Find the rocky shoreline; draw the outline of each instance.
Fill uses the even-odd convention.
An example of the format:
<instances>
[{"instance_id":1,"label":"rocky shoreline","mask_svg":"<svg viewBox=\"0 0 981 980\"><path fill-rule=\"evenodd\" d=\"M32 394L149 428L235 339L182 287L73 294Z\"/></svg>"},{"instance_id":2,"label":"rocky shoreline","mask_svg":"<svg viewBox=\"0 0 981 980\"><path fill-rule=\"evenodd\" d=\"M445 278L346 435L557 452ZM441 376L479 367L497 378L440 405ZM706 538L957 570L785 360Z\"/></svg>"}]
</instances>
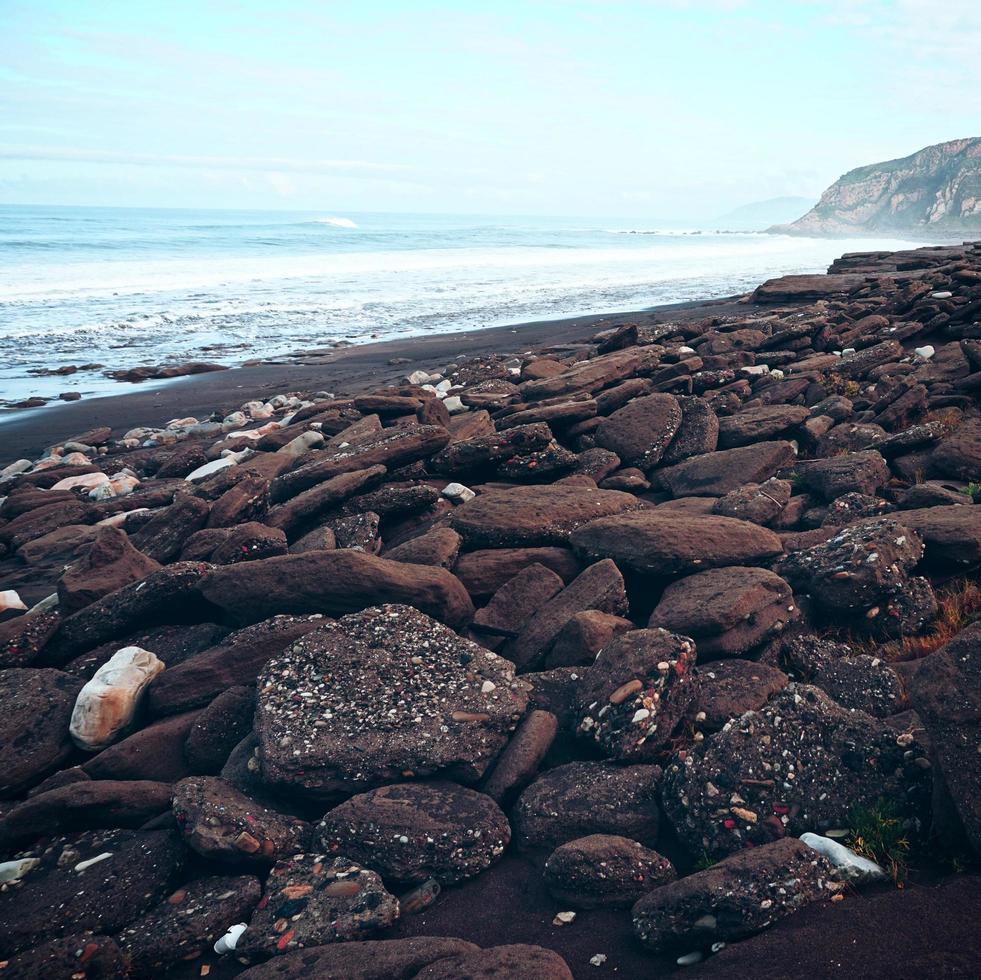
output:
<instances>
[{"instance_id":1,"label":"rocky shoreline","mask_svg":"<svg viewBox=\"0 0 981 980\"><path fill-rule=\"evenodd\" d=\"M981 244L842 256L825 275L772 279L740 302L414 342L410 359L391 350L308 354L284 379L280 365L209 374L125 401L88 431L58 427L108 407L74 404L8 429L0 475L0 835L0 977L289 977L402 978L722 976L975 976L981 960L974 919L981 848L981 589Z\"/></svg>"}]
</instances>

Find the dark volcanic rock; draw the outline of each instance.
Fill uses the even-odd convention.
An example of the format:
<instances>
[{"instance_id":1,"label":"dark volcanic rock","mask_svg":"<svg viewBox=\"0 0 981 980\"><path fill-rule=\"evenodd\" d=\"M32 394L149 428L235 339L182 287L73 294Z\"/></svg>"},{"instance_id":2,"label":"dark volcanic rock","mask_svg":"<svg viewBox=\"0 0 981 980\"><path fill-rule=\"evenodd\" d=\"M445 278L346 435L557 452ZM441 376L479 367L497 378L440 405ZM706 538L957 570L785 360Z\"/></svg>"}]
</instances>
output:
<instances>
[{"instance_id":1,"label":"dark volcanic rock","mask_svg":"<svg viewBox=\"0 0 981 980\"><path fill-rule=\"evenodd\" d=\"M544 872L546 886L555 899L577 908L594 908L599 907L628 908L646 892L672 881L676 878L675 870L668 859L635 841L614 835L596 834L560 845L546 861Z\"/></svg>"},{"instance_id":2,"label":"dark volcanic rock","mask_svg":"<svg viewBox=\"0 0 981 980\"><path fill-rule=\"evenodd\" d=\"M661 462L666 465L678 463L697 455L713 452L717 448L719 432L719 420L709 403L703 398L688 396L679 396L677 400L682 412L682 421L672 441L663 454Z\"/></svg>"},{"instance_id":3,"label":"dark volcanic rock","mask_svg":"<svg viewBox=\"0 0 981 980\"><path fill-rule=\"evenodd\" d=\"M864 655L860 656L837 658L826 663L816 670L812 683L823 690L844 707L863 711L875 717L887 717L903 710L905 697L902 683L897 673L884 661L879 658Z\"/></svg>"},{"instance_id":4,"label":"dark volcanic rock","mask_svg":"<svg viewBox=\"0 0 981 980\"><path fill-rule=\"evenodd\" d=\"M338 550L289 555L214 569L202 582L202 592L208 600L245 621L254 621L279 613L319 613L334 615L352 612L384 602L397 602L412 605L442 621L455 626L469 619L473 612L471 601L460 581L444 569L391 561L351 550Z\"/></svg>"},{"instance_id":5,"label":"dark volcanic rock","mask_svg":"<svg viewBox=\"0 0 981 980\"><path fill-rule=\"evenodd\" d=\"M955 506L934 506L899 512L894 516L897 522L919 535L923 540L925 556L928 560L944 563L973 563L981 560L981 509L974 509L978 506L967 504Z\"/></svg>"},{"instance_id":6,"label":"dark volcanic rock","mask_svg":"<svg viewBox=\"0 0 981 980\"><path fill-rule=\"evenodd\" d=\"M204 857L246 864L268 864L285 858L304 849L309 842L310 828L304 821L268 809L238 791L222 780L214 777L199 776L181 780L173 789L173 810L176 821L188 846Z\"/></svg>"},{"instance_id":7,"label":"dark volcanic rock","mask_svg":"<svg viewBox=\"0 0 981 980\"><path fill-rule=\"evenodd\" d=\"M510 828L506 816L489 796L446 782L424 783L405 783L383 787L353 797L327 813L316 828L318 846L326 852L347 855L379 872L388 881L417 884L434 878L442 884L451 884L482 872L501 857L510 840Z\"/></svg>"},{"instance_id":8,"label":"dark volcanic rock","mask_svg":"<svg viewBox=\"0 0 981 980\"><path fill-rule=\"evenodd\" d=\"M798 618L800 614L789 585L774 573L762 568L730 567L711 570L687 577L669 585L652 615L649 624L689 636L694 639L700 656L704 659L716 656L737 656L761 644Z\"/></svg>"},{"instance_id":9,"label":"dark volcanic rock","mask_svg":"<svg viewBox=\"0 0 981 980\"><path fill-rule=\"evenodd\" d=\"M331 857L315 854L298 854L274 867L266 883L264 895L236 947L236 954L250 958L260 958L306 947L359 939L393 923L399 916L399 901L386 891L378 875L343 857Z\"/></svg>"},{"instance_id":10,"label":"dark volcanic rock","mask_svg":"<svg viewBox=\"0 0 981 980\"><path fill-rule=\"evenodd\" d=\"M450 528L437 527L427 532L385 551L383 557L389 560L453 569L459 555L462 540L458 534Z\"/></svg>"},{"instance_id":11,"label":"dark volcanic rock","mask_svg":"<svg viewBox=\"0 0 981 980\"><path fill-rule=\"evenodd\" d=\"M881 455L873 450L815 460L798 462L796 469L807 485L818 493L826 500L831 501L848 492L856 492L873 496L890 478L889 470Z\"/></svg>"},{"instance_id":12,"label":"dark volcanic rock","mask_svg":"<svg viewBox=\"0 0 981 980\"><path fill-rule=\"evenodd\" d=\"M128 830L96 831L54 839L27 853L38 858L41 863L26 874L17 887L0 893L0 954L7 955L49 938L85 930L114 933L129 924L168 893L179 873L186 853L177 837L166 831L141 832Z\"/></svg>"},{"instance_id":13,"label":"dark volcanic rock","mask_svg":"<svg viewBox=\"0 0 981 980\"><path fill-rule=\"evenodd\" d=\"M589 560L611 558L622 568L657 576L674 576L711 568L760 561L782 553L783 548L777 535L752 523L716 516L698 516L684 517L655 510L645 510L610 518L601 518L573 532L570 541L575 551Z\"/></svg>"},{"instance_id":14,"label":"dark volcanic rock","mask_svg":"<svg viewBox=\"0 0 981 980\"><path fill-rule=\"evenodd\" d=\"M521 789L530 782L550 749L558 729L558 719L554 714L545 710L535 709L528 712L515 733L497 759L493 768L481 786L481 791L499 803L506 802Z\"/></svg>"},{"instance_id":15,"label":"dark volcanic rock","mask_svg":"<svg viewBox=\"0 0 981 980\"><path fill-rule=\"evenodd\" d=\"M634 929L642 942L655 950L696 948L741 939L773 924L813 901L830 895L832 867L826 859L799 840L783 839L735 855L707 869L651 891L637 902L633 909Z\"/></svg>"},{"instance_id":16,"label":"dark volcanic rock","mask_svg":"<svg viewBox=\"0 0 981 980\"><path fill-rule=\"evenodd\" d=\"M640 762L657 758L690 706L696 693L692 672L696 650L690 639L659 629L646 629L625 633L600 652L592 665L584 669L579 692L578 735L595 743L609 756L618 760Z\"/></svg>"},{"instance_id":17,"label":"dark volcanic rock","mask_svg":"<svg viewBox=\"0 0 981 980\"><path fill-rule=\"evenodd\" d=\"M472 628L477 632L500 637L517 635L535 612L565 587L562 578L544 566L536 563L528 566L497 590L488 604L477 612L473 619Z\"/></svg>"},{"instance_id":18,"label":"dark volcanic rock","mask_svg":"<svg viewBox=\"0 0 981 980\"><path fill-rule=\"evenodd\" d=\"M84 932L78 934L48 941L7 959L3 971L4 980L111 980L126 975L130 964L113 938Z\"/></svg>"},{"instance_id":19,"label":"dark volcanic rock","mask_svg":"<svg viewBox=\"0 0 981 980\"><path fill-rule=\"evenodd\" d=\"M816 687L795 685L772 697L764 707L727 723L723 729L689 750L684 761L676 761L666 770L662 798L666 812L680 838L693 854L726 855L750 844L760 844L787 835L846 826L852 807L873 805L883 797L912 815L923 791L924 771L904 756L907 750L891 729L862 712L845 710Z\"/></svg>"},{"instance_id":20,"label":"dark volcanic rock","mask_svg":"<svg viewBox=\"0 0 981 980\"><path fill-rule=\"evenodd\" d=\"M572 980L572 974L565 960L553 950L533 945L514 944L492 947L435 961L415 975L415 980L488 980L499 977L511 980Z\"/></svg>"},{"instance_id":21,"label":"dark volcanic rock","mask_svg":"<svg viewBox=\"0 0 981 980\"><path fill-rule=\"evenodd\" d=\"M771 525L784 510L791 497L791 484L787 481L772 478L761 484L750 484L730 492L717 500L712 509L713 513L762 525Z\"/></svg>"},{"instance_id":22,"label":"dark volcanic rock","mask_svg":"<svg viewBox=\"0 0 981 980\"><path fill-rule=\"evenodd\" d=\"M193 960L210 951L216 939L223 935L228 927L248 917L260 899L262 888L257 878L250 876L213 876L194 880L179 889L120 933L117 939L123 952L131 961L131 976L150 979L160 976L162 971L183 961Z\"/></svg>"},{"instance_id":23,"label":"dark volcanic rock","mask_svg":"<svg viewBox=\"0 0 981 980\"><path fill-rule=\"evenodd\" d=\"M546 771L521 794L512 814L515 838L522 847L554 847L571 840L596 833L622 835L645 843L653 843L657 837L660 816L657 802L660 767L651 765L620 766L601 762L574 762Z\"/></svg>"},{"instance_id":24,"label":"dark volcanic rock","mask_svg":"<svg viewBox=\"0 0 981 980\"><path fill-rule=\"evenodd\" d=\"M705 717L699 726L710 731L719 731L730 719L738 718L748 711L759 711L771 696L784 689L789 682L787 675L776 667L763 663L734 658L712 662L696 668L698 692L697 705Z\"/></svg>"},{"instance_id":25,"label":"dark volcanic rock","mask_svg":"<svg viewBox=\"0 0 981 980\"><path fill-rule=\"evenodd\" d=\"M482 494L458 507L450 517L450 524L462 537L469 548L525 547L564 544L573 530L597 518L637 509L641 504L631 495L623 492L594 490L584 487L556 485L552 486L518 487Z\"/></svg>"},{"instance_id":26,"label":"dark volcanic rock","mask_svg":"<svg viewBox=\"0 0 981 980\"><path fill-rule=\"evenodd\" d=\"M255 708L255 689L247 686L233 686L222 692L208 706L197 713L184 745L184 752L189 770L195 774L213 775L221 771L233 749L251 732Z\"/></svg>"},{"instance_id":27,"label":"dark volcanic rock","mask_svg":"<svg viewBox=\"0 0 981 980\"><path fill-rule=\"evenodd\" d=\"M719 436L718 443L721 450L756 443L781 436L803 423L809 417L809 410L801 406L783 405L771 405L755 408L747 408L734 415L719 419Z\"/></svg>"},{"instance_id":28,"label":"dark volcanic rock","mask_svg":"<svg viewBox=\"0 0 981 980\"><path fill-rule=\"evenodd\" d=\"M453 568L454 573L463 583L468 592L476 598L491 595L522 570L532 564L538 563L557 573L568 584L582 571L582 566L569 549L560 547L541 547L537 548L506 548L474 551L460 556Z\"/></svg>"},{"instance_id":29,"label":"dark volcanic rock","mask_svg":"<svg viewBox=\"0 0 981 980\"><path fill-rule=\"evenodd\" d=\"M964 422L935 449L929 458L932 469L941 475L976 482L981 480L981 419L971 419Z\"/></svg>"},{"instance_id":30,"label":"dark volcanic rock","mask_svg":"<svg viewBox=\"0 0 981 980\"><path fill-rule=\"evenodd\" d=\"M787 441L773 441L703 454L657 471L656 475L674 497L693 496L721 496L748 483L762 483L793 462L795 457L793 447Z\"/></svg>"},{"instance_id":31,"label":"dark volcanic rock","mask_svg":"<svg viewBox=\"0 0 981 980\"><path fill-rule=\"evenodd\" d=\"M187 712L149 725L112 744L84 763L85 772L97 780L109 779L124 780L130 779L155 780L171 783L189 774L184 755L184 743L197 716L197 712Z\"/></svg>"},{"instance_id":32,"label":"dark volcanic rock","mask_svg":"<svg viewBox=\"0 0 981 980\"><path fill-rule=\"evenodd\" d=\"M175 502L155 515L132 536L132 543L137 549L156 561L166 563L177 557L188 537L205 526L211 507L206 501L190 495L176 497Z\"/></svg>"},{"instance_id":33,"label":"dark volcanic rock","mask_svg":"<svg viewBox=\"0 0 981 980\"><path fill-rule=\"evenodd\" d=\"M0 668L29 666L35 662L60 625L61 617L58 612L35 611L19 616L5 623L0 623Z\"/></svg>"},{"instance_id":34,"label":"dark volcanic rock","mask_svg":"<svg viewBox=\"0 0 981 980\"><path fill-rule=\"evenodd\" d=\"M981 722L981 624L976 622L959 633L944 647L924 660L910 682L910 694L913 705L926 727L930 740L934 777L933 801L935 826L944 836L957 842L964 837L975 852L981 855L981 756L977 751Z\"/></svg>"},{"instance_id":35,"label":"dark volcanic rock","mask_svg":"<svg viewBox=\"0 0 981 980\"><path fill-rule=\"evenodd\" d=\"M293 980L300 975L322 980L412 980L424 966L461 954L477 951L478 947L461 939L414 936L405 939L359 941L311 948L276 957L264 964L253 967L239 975L244 980Z\"/></svg>"},{"instance_id":36,"label":"dark volcanic rock","mask_svg":"<svg viewBox=\"0 0 981 980\"><path fill-rule=\"evenodd\" d=\"M596 441L598 445L617 454L625 465L647 469L659 463L667 447L674 437L682 422L682 412L677 400L671 394L654 394L634 399L602 421L596 431Z\"/></svg>"},{"instance_id":37,"label":"dark volcanic rock","mask_svg":"<svg viewBox=\"0 0 981 980\"><path fill-rule=\"evenodd\" d=\"M0 671L0 742L4 747L4 761L0 778L0 799L15 796L39 781L68 759L73 750L68 728L75 702L83 682L60 671L50 669L14 668Z\"/></svg>"},{"instance_id":38,"label":"dark volcanic rock","mask_svg":"<svg viewBox=\"0 0 981 980\"><path fill-rule=\"evenodd\" d=\"M593 662L598 652L620 634L635 629L633 622L623 617L594 610L586 610L573 615L559 631L545 660L545 667L552 668L567 666L587 666Z\"/></svg>"},{"instance_id":39,"label":"dark volcanic rock","mask_svg":"<svg viewBox=\"0 0 981 980\"><path fill-rule=\"evenodd\" d=\"M294 644L284 655L269 662L260 677L256 725L265 780L320 794L358 791L401 778L442 773L469 783L479 779L525 711L528 686L514 678L513 664L456 635L422 613L405 606L379 606L328 625Z\"/></svg>"}]
</instances>

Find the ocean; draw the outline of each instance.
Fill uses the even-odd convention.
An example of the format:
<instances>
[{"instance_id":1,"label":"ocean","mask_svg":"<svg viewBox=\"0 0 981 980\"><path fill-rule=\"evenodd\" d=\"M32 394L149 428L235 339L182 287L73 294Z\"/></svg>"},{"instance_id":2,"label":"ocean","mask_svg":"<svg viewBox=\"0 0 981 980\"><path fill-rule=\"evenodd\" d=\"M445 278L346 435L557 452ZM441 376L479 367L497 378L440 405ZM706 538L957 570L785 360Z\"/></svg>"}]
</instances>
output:
<instances>
[{"instance_id":1,"label":"ocean","mask_svg":"<svg viewBox=\"0 0 981 980\"><path fill-rule=\"evenodd\" d=\"M913 247L922 243L891 240L821 240L668 225L652 221L352 213L346 211L294 212L0 206L0 399L11 400L77 390L85 396L130 390L104 376L106 370L201 359L227 364L284 355L296 350L455 331L567 316L644 308L659 304L733 295L779 274L822 271L842 251ZM98 365L65 377L33 373L80 365Z\"/></svg>"}]
</instances>

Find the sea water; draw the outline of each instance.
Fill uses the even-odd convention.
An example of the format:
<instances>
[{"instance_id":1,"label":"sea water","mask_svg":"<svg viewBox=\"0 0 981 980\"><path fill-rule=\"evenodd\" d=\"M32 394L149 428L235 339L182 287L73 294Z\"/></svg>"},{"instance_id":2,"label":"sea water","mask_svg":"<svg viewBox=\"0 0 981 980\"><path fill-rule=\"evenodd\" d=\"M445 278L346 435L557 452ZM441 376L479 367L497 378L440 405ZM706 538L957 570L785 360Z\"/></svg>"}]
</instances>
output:
<instances>
[{"instance_id":1,"label":"sea water","mask_svg":"<svg viewBox=\"0 0 981 980\"><path fill-rule=\"evenodd\" d=\"M251 358L279 357L295 350L483 328L502 324L632 309L746 292L766 278L789 273L820 272L843 251L911 247L923 243L888 240L821 240L671 225L642 220L419 215L335 211L295 212L0 206L0 400L78 390L85 395L130 389L103 376L107 370L199 360L235 365ZM61 367L101 364L64 377L36 374Z\"/></svg>"}]
</instances>

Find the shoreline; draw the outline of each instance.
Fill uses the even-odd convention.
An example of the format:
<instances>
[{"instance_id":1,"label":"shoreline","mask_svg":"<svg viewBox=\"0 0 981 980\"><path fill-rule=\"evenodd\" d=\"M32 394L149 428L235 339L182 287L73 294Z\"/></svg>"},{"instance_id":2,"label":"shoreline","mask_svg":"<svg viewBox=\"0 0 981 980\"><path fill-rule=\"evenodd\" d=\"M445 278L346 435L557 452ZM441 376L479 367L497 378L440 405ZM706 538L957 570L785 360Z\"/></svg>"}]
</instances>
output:
<instances>
[{"instance_id":1,"label":"shoreline","mask_svg":"<svg viewBox=\"0 0 981 980\"><path fill-rule=\"evenodd\" d=\"M297 352L286 359L154 382L143 382L124 392L0 414L0 466L22 457L36 457L49 446L95 427L109 426L115 435L137 426L158 426L174 418L191 415L206 418L216 411L231 412L250 399L294 391L328 390L339 396L356 395L384 385L396 383L413 370L436 367L459 356L513 353L532 347L573 345L599 330L627 321L647 326L670 314L670 320L689 320L708 313L733 314L742 308L742 295L661 305L649 308L516 323L471 330L357 344L320 353ZM408 358L408 363L389 364L393 358Z\"/></svg>"}]
</instances>

